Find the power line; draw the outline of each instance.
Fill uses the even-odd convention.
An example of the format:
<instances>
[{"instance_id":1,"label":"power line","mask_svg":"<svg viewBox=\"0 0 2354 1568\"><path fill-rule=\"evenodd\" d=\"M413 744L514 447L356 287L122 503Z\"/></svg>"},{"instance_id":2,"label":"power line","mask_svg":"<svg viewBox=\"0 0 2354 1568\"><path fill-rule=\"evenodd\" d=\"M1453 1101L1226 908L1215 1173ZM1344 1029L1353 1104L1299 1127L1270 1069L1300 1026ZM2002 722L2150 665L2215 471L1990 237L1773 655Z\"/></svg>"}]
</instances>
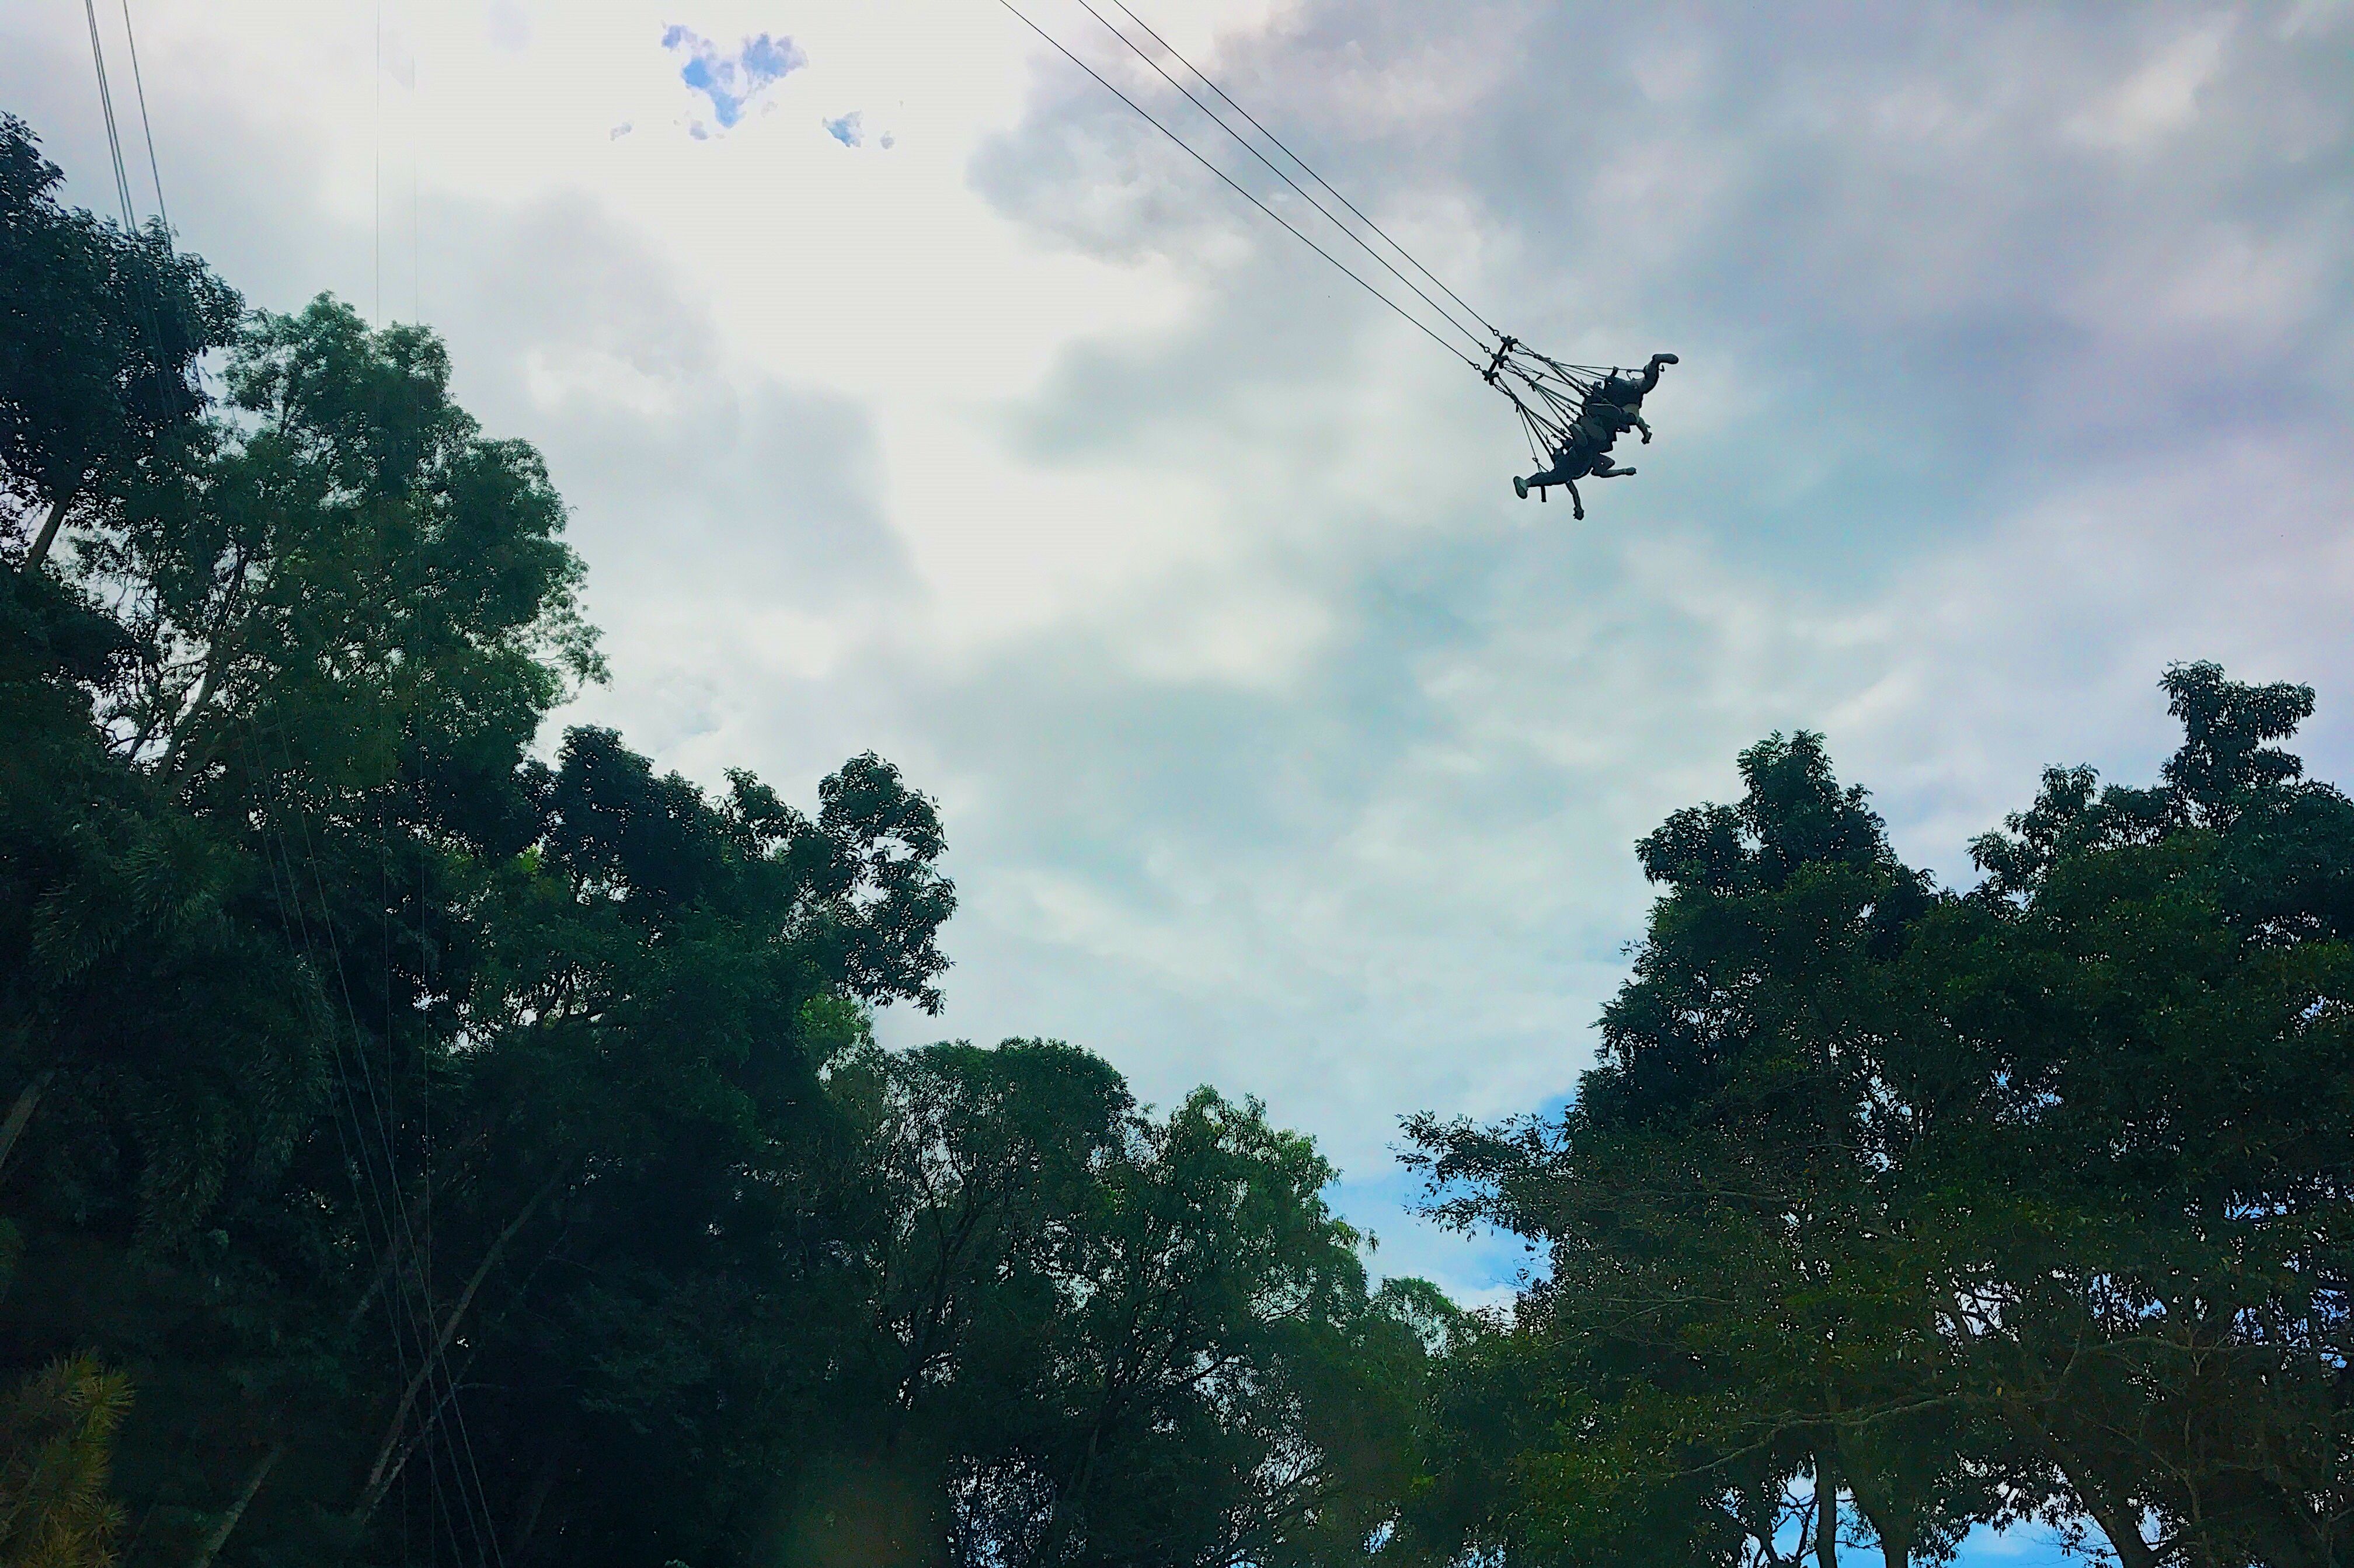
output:
<instances>
[{"instance_id":1,"label":"power line","mask_svg":"<svg viewBox=\"0 0 2354 1568\"><path fill-rule=\"evenodd\" d=\"M381 0L377 0L375 13L372 122L372 219L373 314L375 325L382 326L382 182L381 88L383 70L383 12Z\"/></svg>"},{"instance_id":2,"label":"power line","mask_svg":"<svg viewBox=\"0 0 2354 1568\"><path fill-rule=\"evenodd\" d=\"M1488 352L1489 345L1479 334L1466 326L1448 311L1447 306L1433 298L1340 218L1282 169L1271 161L1254 144L1173 76L1154 58L1087 0L1076 0L1080 5L1133 53L1215 123L1264 166L1274 174L1375 261L1408 288L1417 297L1439 313L1457 332L1460 333L1481 353ZM1146 25L1139 21L1138 25L1197 76L1202 75ZM1134 19L1133 15L1123 5L1121 9Z\"/></svg>"},{"instance_id":3,"label":"power line","mask_svg":"<svg viewBox=\"0 0 2354 1568\"><path fill-rule=\"evenodd\" d=\"M1091 67L1008 0L997 0L1000 5L1058 52L1080 69L1250 204L1285 229L1451 355L1478 372L1479 366L1418 319L1247 190L1173 131Z\"/></svg>"},{"instance_id":4,"label":"power line","mask_svg":"<svg viewBox=\"0 0 2354 1568\"><path fill-rule=\"evenodd\" d=\"M419 129L423 119L420 101L422 26L412 21L409 38L410 69L408 83L408 117L409 124L412 290L411 321L422 324L424 318L421 307L421 209L419 197L421 157L421 136Z\"/></svg>"},{"instance_id":5,"label":"power line","mask_svg":"<svg viewBox=\"0 0 2354 1568\"><path fill-rule=\"evenodd\" d=\"M1331 184L1224 90L1120 0L1110 2L1201 81L1238 113L1307 175L1384 240L1423 276L1476 320L1492 335L1501 336L1498 329Z\"/></svg>"},{"instance_id":6,"label":"power line","mask_svg":"<svg viewBox=\"0 0 2354 1568\"><path fill-rule=\"evenodd\" d=\"M122 0L122 7L143 132L150 161L151 175L159 214L165 231L167 249L170 243L171 229L143 86L133 25L130 0Z\"/></svg>"},{"instance_id":7,"label":"power line","mask_svg":"<svg viewBox=\"0 0 2354 1568\"><path fill-rule=\"evenodd\" d=\"M462 1517L478 1563L491 1568L502 1559L489 1500L474 1462L457 1383L443 1346L440 1316L422 1268L417 1231L400 1180L396 1124L392 1018L384 1020L387 1054L385 1093L379 1094L333 908L307 815L297 803L291 810L281 781L272 778L260 827L265 856L270 855L273 830L284 863L284 891L279 891L276 858L271 859L273 891L280 896L281 921L292 905L291 939L299 930L302 951L314 973L324 970L320 989L330 1013L327 1031L337 1082L360 1157L352 1161L344 1122L336 1120L337 1138L353 1170L355 1219L373 1255L390 1253L386 1306L401 1385L419 1384L429 1396L419 1416L419 1436L391 1450L406 1486L408 1458L421 1444L435 1510L461 1560L467 1552L456 1521ZM326 950L323 963L295 863L294 843L281 819L291 817L302 836L302 862L312 881ZM349 1032L357 1083L346 1064L333 1016L337 1000ZM293 768L293 750L281 724L276 736L288 770ZM451 1510L442 1477L446 1463L460 1507ZM250 747L240 743L249 770L268 778L255 765ZM374 1241L377 1226L385 1234L383 1249Z\"/></svg>"},{"instance_id":8,"label":"power line","mask_svg":"<svg viewBox=\"0 0 2354 1568\"><path fill-rule=\"evenodd\" d=\"M313 882L334 988L322 987L331 1004L339 998L351 1037L358 1090L342 1072L341 1048L330 1022L329 1034L362 1157L359 1163L388 1249L396 1250L395 1284L386 1299L403 1385L411 1382L407 1335L414 1335L422 1345L417 1375L429 1399L419 1417L420 1432L407 1448L392 1451L406 1474L406 1455L422 1444L431 1489L454 1547L464 1552L441 1481L445 1456L477 1563L496 1565L503 1556L442 1339L440 1317L420 1267L417 1231L399 1179L390 1082L379 1098L329 897L307 816L298 808L290 813L301 832L303 862ZM293 863L292 842L281 826L279 833L305 955L315 969L321 966ZM381 1184L366 1142L372 1118L385 1171ZM292 752L281 727L278 740L292 768ZM363 1090L373 1118L361 1112L358 1096ZM273 804L284 810L284 799L273 789ZM387 1044L391 1044L391 1020L386 1019ZM367 1215L357 1214L365 1232Z\"/></svg>"},{"instance_id":9,"label":"power line","mask_svg":"<svg viewBox=\"0 0 2354 1568\"><path fill-rule=\"evenodd\" d=\"M99 26L96 19L94 0L84 0L102 114L123 226L127 233L136 228L125 164L122 156L117 122L105 67Z\"/></svg>"},{"instance_id":10,"label":"power line","mask_svg":"<svg viewBox=\"0 0 2354 1568\"><path fill-rule=\"evenodd\" d=\"M135 245L140 237L117 118L111 97L94 0L84 1L102 114L126 243ZM141 376L139 381L158 417L169 417L163 385L167 352L154 293L143 285L134 288L147 328L147 344L155 377ZM167 219L164 220L164 249L167 259L172 251ZM163 208L160 177L156 186L159 216ZM143 125L146 124L143 87L140 92ZM153 142L151 130L148 138L153 170ZM134 80L138 77L133 46ZM128 28L127 0L125 16Z\"/></svg>"}]
</instances>

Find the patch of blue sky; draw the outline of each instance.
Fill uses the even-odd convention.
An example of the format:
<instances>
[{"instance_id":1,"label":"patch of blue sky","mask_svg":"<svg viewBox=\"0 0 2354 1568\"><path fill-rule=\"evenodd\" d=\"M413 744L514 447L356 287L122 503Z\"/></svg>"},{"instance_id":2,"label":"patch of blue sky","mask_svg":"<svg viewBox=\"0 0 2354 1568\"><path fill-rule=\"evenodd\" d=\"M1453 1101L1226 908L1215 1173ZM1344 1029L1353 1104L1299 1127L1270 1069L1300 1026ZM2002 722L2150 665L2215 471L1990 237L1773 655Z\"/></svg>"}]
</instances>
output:
<instances>
[{"instance_id":1,"label":"patch of blue sky","mask_svg":"<svg viewBox=\"0 0 2354 1568\"><path fill-rule=\"evenodd\" d=\"M809 63L806 55L790 37L777 37L766 33L744 39L732 53L685 26L674 24L665 28L662 37L663 48L686 54L679 77L687 88L705 97L716 122L723 131L737 124L749 106L774 84Z\"/></svg>"},{"instance_id":2,"label":"patch of blue sky","mask_svg":"<svg viewBox=\"0 0 2354 1568\"><path fill-rule=\"evenodd\" d=\"M864 133L861 112L854 111L837 118L822 121L823 127L827 134L846 147L856 147L863 144Z\"/></svg>"}]
</instances>

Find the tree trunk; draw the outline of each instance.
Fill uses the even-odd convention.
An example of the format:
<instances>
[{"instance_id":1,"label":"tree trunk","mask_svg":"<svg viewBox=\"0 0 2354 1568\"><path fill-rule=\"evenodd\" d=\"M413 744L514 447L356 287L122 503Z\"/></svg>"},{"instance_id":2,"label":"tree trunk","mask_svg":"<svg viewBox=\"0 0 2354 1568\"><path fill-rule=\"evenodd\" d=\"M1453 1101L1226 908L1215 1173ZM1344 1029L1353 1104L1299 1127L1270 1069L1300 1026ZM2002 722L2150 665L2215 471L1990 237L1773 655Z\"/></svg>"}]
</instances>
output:
<instances>
[{"instance_id":1,"label":"tree trunk","mask_svg":"<svg viewBox=\"0 0 2354 1568\"><path fill-rule=\"evenodd\" d=\"M508 1552L518 1562L525 1561L527 1549L536 1529L547 1499L561 1475L564 1464L570 1453L572 1442L568 1436L563 1436L551 1444L518 1512Z\"/></svg>"},{"instance_id":2,"label":"tree trunk","mask_svg":"<svg viewBox=\"0 0 2354 1568\"><path fill-rule=\"evenodd\" d=\"M234 616L245 581L250 557L240 548L217 622L207 641L200 681L188 707L168 725L159 768L168 779L186 766L184 748L213 700L224 663L235 655L244 624ZM207 763L216 746L209 742L198 754L198 767Z\"/></svg>"},{"instance_id":3,"label":"tree trunk","mask_svg":"<svg viewBox=\"0 0 2354 1568\"><path fill-rule=\"evenodd\" d=\"M1837 1473L1828 1455L1818 1455L1816 1459L1815 1495L1816 1521L1814 1548L1818 1568L1837 1568L1838 1488Z\"/></svg>"},{"instance_id":4,"label":"tree trunk","mask_svg":"<svg viewBox=\"0 0 2354 1568\"><path fill-rule=\"evenodd\" d=\"M1858 1513L1880 1542L1885 1568L1909 1568L1910 1550L1919 1514L1902 1507L1903 1498L1881 1488L1883 1476L1872 1475L1867 1485L1868 1466L1849 1474L1848 1489Z\"/></svg>"},{"instance_id":5,"label":"tree trunk","mask_svg":"<svg viewBox=\"0 0 2354 1568\"><path fill-rule=\"evenodd\" d=\"M406 1261L408 1251L407 1241L408 1233L404 1231L394 1234L383 1260L361 1296L348 1313L345 1321L346 1330L354 1330L359 1326L378 1296L395 1277L399 1266Z\"/></svg>"},{"instance_id":6,"label":"tree trunk","mask_svg":"<svg viewBox=\"0 0 2354 1568\"><path fill-rule=\"evenodd\" d=\"M2121 1499L2092 1475L2023 1403L2006 1399L2003 1408L2008 1424L2024 1436L2053 1463L2116 1552L2122 1568L2158 1568L2158 1556L2140 1531L2138 1520L2128 1499Z\"/></svg>"},{"instance_id":7,"label":"tree trunk","mask_svg":"<svg viewBox=\"0 0 2354 1568\"><path fill-rule=\"evenodd\" d=\"M404 1391L353 1517L361 1521L372 1514L397 1471L392 1462L400 1449L399 1439L419 1393L424 1390L481 1287L512 1239L562 1180L561 1174L549 1180L509 1223L489 1247L438 1331L434 1344Z\"/></svg>"},{"instance_id":8,"label":"tree trunk","mask_svg":"<svg viewBox=\"0 0 2354 1568\"><path fill-rule=\"evenodd\" d=\"M9 1155L44 1090L56 1075L58 1069L52 1067L40 1073L19 1093L4 1123L0 1123L0 1171L4 1171Z\"/></svg>"},{"instance_id":9,"label":"tree trunk","mask_svg":"<svg viewBox=\"0 0 2354 1568\"><path fill-rule=\"evenodd\" d=\"M2062 1471L2118 1556L2122 1568L2158 1568L2158 1557L2140 1531L2138 1520L2119 1507L2105 1492L2077 1483L2075 1477L2063 1467Z\"/></svg>"},{"instance_id":10,"label":"tree trunk","mask_svg":"<svg viewBox=\"0 0 2354 1568\"><path fill-rule=\"evenodd\" d=\"M30 547L19 568L20 572L28 575L42 565L59 531L64 515L77 492L69 491L61 494L53 502L41 529Z\"/></svg>"},{"instance_id":11,"label":"tree trunk","mask_svg":"<svg viewBox=\"0 0 2354 1568\"><path fill-rule=\"evenodd\" d=\"M190 1563L190 1568L207 1568L232 1533L270 1471L286 1451L282 1442L272 1446L250 1474L246 1485L233 1505L204 1537Z\"/></svg>"}]
</instances>

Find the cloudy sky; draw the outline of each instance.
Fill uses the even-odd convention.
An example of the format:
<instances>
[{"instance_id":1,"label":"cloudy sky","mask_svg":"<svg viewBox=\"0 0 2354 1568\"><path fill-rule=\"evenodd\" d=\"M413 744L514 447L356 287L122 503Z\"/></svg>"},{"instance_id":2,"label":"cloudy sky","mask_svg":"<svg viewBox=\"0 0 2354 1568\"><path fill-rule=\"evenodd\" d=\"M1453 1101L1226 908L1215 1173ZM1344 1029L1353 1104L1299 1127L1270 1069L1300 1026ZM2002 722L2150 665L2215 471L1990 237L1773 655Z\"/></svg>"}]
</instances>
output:
<instances>
[{"instance_id":1,"label":"cloudy sky","mask_svg":"<svg viewBox=\"0 0 2354 1568\"><path fill-rule=\"evenodd\" d=\"M2171 742L2155 676L2179 657L2320 688L2304 750L2326 777L2354 764L2354 5L1433 5L1416 0L1155 0L1138 8L1493 321L1569 360L1613 362L1675 349L1635 479L1588 487L1589 519L1511 494L1525 456L1507 408L1467 371L1239 200L991 0L665 0L665 5L136 0L146 96L173 222L258 304L288 309L322 290L448 334L463 397L494 431L536 440L570 501L615 678L577 708L699 779L750 765L801 799L845 755L876 748L943 801L961 895L946 1016L886 1018L889 1039L1055 1034L1102 1050L1162 1104L1198 1081L1259 1095L1346 1167L1342 1205L1383 1237L1382 1260L1479 1298L1509 1280L1518 1252L1436 1237L1402 1213L1395 1117L1418 1107L1487 1117L1555 1104L1572 1087L1648 904L1628 845L1674 807L1733 792L1735 750L1773 728L1821 728L1913 860L1960 877L1966 840L2024 801L2047 761L2147 779ZM30 118L87 204L111 207L84 10L44 0L0 10L0 103ZM1256 190L1273 186L1070 0L1023 6ZM100 5L120 110L132 106L116 0Z\"/></svg>"}]
</instances>

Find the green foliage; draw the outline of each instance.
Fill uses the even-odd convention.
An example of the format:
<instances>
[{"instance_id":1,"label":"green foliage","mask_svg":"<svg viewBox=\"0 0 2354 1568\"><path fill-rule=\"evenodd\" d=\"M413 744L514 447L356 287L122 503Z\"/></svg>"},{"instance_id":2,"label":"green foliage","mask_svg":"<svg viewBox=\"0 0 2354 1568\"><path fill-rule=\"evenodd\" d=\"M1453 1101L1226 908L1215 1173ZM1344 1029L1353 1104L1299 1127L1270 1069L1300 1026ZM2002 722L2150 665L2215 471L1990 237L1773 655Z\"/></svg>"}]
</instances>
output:
<instances>
[{"instance_id":1,"label":"green foliage","mask_svg":"<svg viewBox=\"0 0 2354 1568\"><path fill-rule=\"evenodd\" d=\"M29 1377L0 1404L0 1560L25 1568L106 1568L116 1561L111 1545L122 1529L124 1510L107 1494L112 1444L131 1403L129 1381L119 1372L106 1372L86 1357L58 1361Z\"/></svg>"},{"instance_id":2,"label":"green foliage","mask_svg":"<svg viewBox=\"0 0 2354 1568\"><path fill-rule=\"evenodd\" d=\"M10 1562L102 1563L128 1504L137 1563L843 1563L847 1568L1288 1568L1364 1561L1778 1568L1873 1542L1893 1568L1947 1559L1977 1522L2095 1523L2130 1568L2323 1568L2354 1553L2353 1365L2354 805L2284 749L2314 695L2188 663L2163 679L2185 740L2148 789L2052 768L2033 804L1973 846L1983 880L1954 892L1904 863L1816 735L1774 736L1741 755L1742 799L1677 812L1637 848L1661 896L1575 1101L1557 1118L1410 1125L1440 1219L1524 1236L1543 1268L1507 1311L1468 1315L1419 1281L1369 1285L1361 1240L1325 1203L1335 1173L1308 1141L1205 1087L1157 1115L1098 1057L1049 1040L880 1049L875 1009L939 1010L952 887L938 808L878 757L853 757L801 809L747 772L709 791L588 727L534 755L550 711L601 671L557 493L529 445L488 436L452 399L446 351L421 327L370 328L337 301L250 317L198 261L63 207L28 131L0 120L0 494L27 546L0 599L0 1551ZM228 347L222 402L196 372Z\"/></svg>"},{"instance_id":3,"label":"green foliage","mask_svg":"<svg viewBox=\"0 0 2354 1568\"><path fill-rule=\"evenodd\" d=\"M54 179L13 123L9 302L51 299L122 328L71 372L120 395L68 405L21 381L0 387L12 494L37 501L79 471L75 548L0 580L0 1372L30 1379L0 1440L0 1498L84 1499L79 1541L97 1543L115 1516L95 1488L109 1445L139 1564L442 1562L938 1564L1304 1563L1361 1557L1408 1481L1425 1368L1461 1325L1427 1287L1368 1290L1357 1238L1322 1202L1333 1173L1305 1140L1206 1089L1156 1118L1101 1059L1050 1041L881 1051L874 1010L940 1007L940 928L955 906L937 807L878 757L852 757L801 810L748 772L710 792L588 727L532 755L550 709L600 672L558 499L531 447L489 437L451 398L447 354L423 328L371 329L334 300L236 324L218 407L191 379L168 428L139 414L141 308L123 316L114 278L161 236L127 239L49 203ZM0 361L19 369L57 346L19 310ZM192 261L174 274L198 318L213 285Z\"/></svg>"},{"instance_id":4,"label":"green foliage","mask_svg":"<svg viewBox=\"0 0 2354 1568\"><path fill-rule=\"evenodd\" d=\"M1545 1248L1550 1268L1465 1367L1507 1412L1447 1409L1476 1457L1453 1466L1418 1524L1435 1536L1571 1562L1623 1555L1631 1531L1684 1559L1782 1561L1774 1524L1839 1488L1853 1524L1894 1563L1944 1560L1975 1521L2095 1520L2128 1563L2323 1563L2349 1550L2346 1249L2354 1086L2347 1072L2354 805L2273 746L2313 709L2306 688L2242 685L2201 663L2165 676L2186 740L2152 789L2101 789L2090 768L2050 770L2035 804L1975 846L1987 879L1967 894L1940 892L1896 859L1859 790L1839 787L1816 737L1774 738L1743 756L1743 802L1680 812L1638 849L1664 892L1628 982L1603 1015L1604 1055L1563 1118L1490 1128L1416 1121L1440 1216L1512 1229Z\"/></svg>"},{"instance_id":5,"label":"green foliage","mask_svg":"<svg viewBox=\"0 0 2354 1568\"><path fill-rule=\"evenodd\" d=\"M19 508L64 508L80 498L99 508L199 411L204 400L194 373L199 356L229 342L241 305L196 258L175 254L161 225L130 234L55 201L62 174L43 157L27 126L13 116L0 115L0 502Z\"/></svg>"}]
</instances>

